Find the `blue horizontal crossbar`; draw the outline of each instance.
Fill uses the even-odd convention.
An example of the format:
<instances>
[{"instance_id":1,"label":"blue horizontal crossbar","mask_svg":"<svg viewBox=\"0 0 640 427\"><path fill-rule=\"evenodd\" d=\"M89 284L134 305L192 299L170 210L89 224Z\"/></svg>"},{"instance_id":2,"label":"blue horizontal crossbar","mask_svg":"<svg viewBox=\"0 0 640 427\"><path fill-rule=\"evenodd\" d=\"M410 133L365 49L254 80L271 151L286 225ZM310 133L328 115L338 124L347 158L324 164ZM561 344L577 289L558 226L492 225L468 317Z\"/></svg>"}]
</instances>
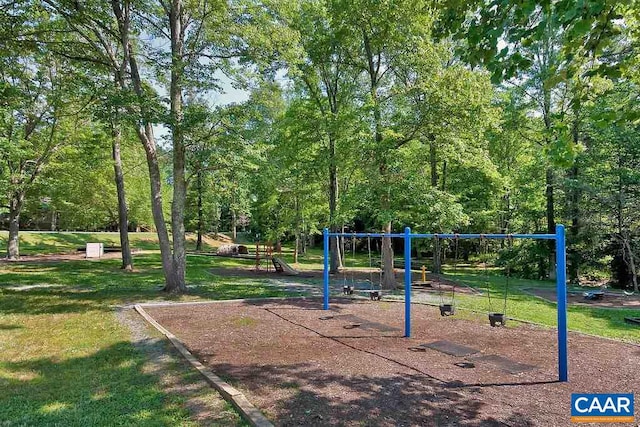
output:
<instances>
[{"instance_id":1,"label":"blue horizontal crossbar","mask_svg":"<svg viewBox=\"0 0 640 427\"><path fill-rule=\"evenodd\" d=\"M519 239L535 239L552 240L556 239L556 234L451 234L453 233L441 234L432 233L430 234L412 234L411 238L432 238L436 237L450 239L460 238L461 239L478 239L482 238L491 239L504 239L508 238Z\"/></svg>"},{"instance_id":2,"label":"blue horizontal crossbar","mask_svg":"<svg viewBox=\"0 0 640 427\"><path fill-rule=\"evenodd\" d=\"M478 239L482 238L491 239L505 239L509 238L518 239L529 239L552 240L556 239L556 234L456 234L448 233L442 234L430 233L428 234L410 234L410 238L434 238L453 239L457 238L462 239ZM404 238L406 234L398 233L327 233L331 237L391 237Z\"/></svg>"},{"instance_id":3,"label":"blue horizontal crossbar","mask_svg":"<svg viewBox=\"0 0 640 427\"><path fill-rule=\"evenodd\" d=\"M405 237L405 235L401 233L327 233L331 237Z\"/></svg>"}]
</instances>

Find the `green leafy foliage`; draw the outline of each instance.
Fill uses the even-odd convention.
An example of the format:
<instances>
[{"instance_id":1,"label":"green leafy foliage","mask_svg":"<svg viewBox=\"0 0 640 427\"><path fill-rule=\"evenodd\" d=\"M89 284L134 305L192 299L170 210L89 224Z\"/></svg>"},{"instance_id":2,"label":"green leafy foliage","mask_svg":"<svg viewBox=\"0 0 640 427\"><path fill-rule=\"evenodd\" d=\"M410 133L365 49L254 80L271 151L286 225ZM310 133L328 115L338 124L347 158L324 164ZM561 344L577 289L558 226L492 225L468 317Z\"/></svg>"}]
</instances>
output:
<instances>
[{"instance_id":1,"label":"green leafy foliage","mask_svg":"<svg viewBox=\"0 0 640 427\"><path fill-rule=\"evenodd\" d=\"M118 27L110 6L93 1L78 9L72 3L52 1L30 5L16 3L4 14L6 40L0 47L5 72L2 82L2 156L15 164L34 158L47 141L55 106L60 114L54 138L63 143L29 187L23 209L22 225L46 227L55 215L58 227L89 229L114 228L116 208L106 123L120 110L129 212L133 226L152 227L145 153L133 143L142 117L167 129L158 150L164 198L173 196L176 129L185 145L187 189L184 211L186 230L206 232L229 230L236 224L259 239L312 241L322 228L379 230L390 224L396 231L407 225L420 231L546 232L559 222L568 226L573 281L582 273L607 277L613 263L624 273L623 286L631 286L630 261L636 260L638 220L631 209L637 201L635 167L638 119L638 43L640 31L637 2L590 1L508 2L499 0L455 1L240 1L184 2L184 11L190 18L184 34L184 57L176 61L160 39L167 39L167 15L160 2L132 5L132 36L142 60L143 91L135 96L130 87L115 89L106 49L96 49L100 33L84 31L104 22L104 31ZM554 261L551 247L539 246L522 248L523 275L547 275ZM221 72L250 94L247 102L217 107L212 100L220 90ZM22 138L30 103L46 112L31 139ZM170 112L170 82L179 83L184 109ZM19 188L12 170L6 165L0 169L2 188ZM69 77L46 74L52 66L69 72ZM65 45L47 43L45 35L53 35ZM120 57L119 44L111 42L116 59Z\"/></svg>"}]
</instances>

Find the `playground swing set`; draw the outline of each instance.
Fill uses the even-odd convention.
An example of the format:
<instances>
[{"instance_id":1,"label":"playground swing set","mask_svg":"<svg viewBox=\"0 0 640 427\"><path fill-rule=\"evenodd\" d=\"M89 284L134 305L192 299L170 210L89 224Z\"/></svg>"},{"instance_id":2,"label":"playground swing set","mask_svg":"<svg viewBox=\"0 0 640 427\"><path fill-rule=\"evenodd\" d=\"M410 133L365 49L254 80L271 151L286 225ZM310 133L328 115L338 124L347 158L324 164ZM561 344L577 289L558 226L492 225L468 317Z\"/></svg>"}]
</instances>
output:
<instances>
[{"instance_id":1,"label":"playground swing set","mask_svg":"<svg viewBox=\"0 0 640 427\"><path fill-rule=\"evenodd\" d=\"M567 312L566 259L565 230L563 225L557 224L555 234L413 234L408 226L403 233L334 233L325 228L323 232L324 253L323 274L323 310L329 310L330 289L329 284L329 238L334 237L351 237L353 242L352 257L355 265L355 239L361 237L367 237L370 262L372 266L370 244L370 238L403 238L404 245L404 337L411 338L411 302L412 276L411 243L413 239L435 238L438 246L440 239L454 239L454 269L457 269L460 239L479 239L486 252L488 239L505 239L511 249L513 239L555 240L556 258L557 326L558 360L558 381L563 382L568 381L568 335ZM510 280L510 266L508 261L505 268L506 276L504 290L504 299L501 313L492 311L491 289L487 279L486 284L487 296L489 300L489 319L491 326L504 326L506 319L506 309ZM455 286L453 286L449 303L445 303L444 296L439 283L440 301L440 311L443 316L453 315L455 311ZM347 290L352 294L355 283L355 278L352 274L352 287L346 284L346 273L343 273L343 292ZM378 292L376 300L382 295L380 290L376 291L372 289L362 291ZM488 278L485 258L484 274ZM370 279L370 287L374 286Z\"/></svg>"},{"instance_id":2,"label":"playground swing set","mask_svg":"<svg viewBox=\"0 0 640 427\"><path fill-rule=\"evenodd\" d=\"M355 270L355 257L357 238L352 232L350 243L351 257L351 268L346 267L341 271L343 282L342 290L344 295L353 295L354 291L369 294L371 300L382 300L382 269L378 269L379 278L378 285L374 284L373 277L374 270L371 246L371 235L367 235L368 270L369 278L366 282L365 286L358 289ZM485 280L485 287L489 308L489 323L493 327L506 325L506 318L507 304L510 280L510 266L507 262L505 269L505 284L503 294L502 309L499 313L493 310L492 292L488 278L486 259L488 255L488 240L481 235L480 240L480 245L484 260L483 265ZM441 316L450 316L455 315L456 282L452 281L450 285L450 292L446 292L443 288L442 280L439 274L434 274L434 282L439 300L439 308ZM455 234L453 240L453 277L457 275L459 256L459 236ZM440 235L434 234L434 258L444 252ZM422 281L412 282L412 285L418 284L423 286L434 287L426 278L426 266L422 264ZM510 250L512 247L513 239L509 235L507 239ZM349 281L347 270L351 271Z\"/></svg>"}]
</instances>

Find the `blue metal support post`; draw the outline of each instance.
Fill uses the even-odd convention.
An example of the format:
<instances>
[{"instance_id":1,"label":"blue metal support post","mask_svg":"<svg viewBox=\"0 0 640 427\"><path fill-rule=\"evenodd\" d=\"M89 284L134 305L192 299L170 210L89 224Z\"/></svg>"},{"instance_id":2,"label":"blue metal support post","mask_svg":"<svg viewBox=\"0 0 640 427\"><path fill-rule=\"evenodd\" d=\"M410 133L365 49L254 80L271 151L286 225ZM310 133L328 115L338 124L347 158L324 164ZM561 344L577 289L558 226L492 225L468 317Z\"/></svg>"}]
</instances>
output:
<instances>
[{"instance_id":1,"label":"blue metal support post","mask_svg":"<svg viewBox=\"0 0 640 427\"><path fill-rule=\"evenodd\" d=\"M411 231L409 227L405 227L404 232L404 287L405 309L405 337L409 338L411 334Z\"/></svg>"},{"instance_id":2,"label":"blue metal support post","mask_svg":"<svg viewBox=\"0 0 640 427\"><path fill-rule=\"evenodd\" d=\"M326 227L323 230L323 243L324 258L323 281L323 309L328 311L329 307L329 231Z\"/></svg>"},{"instance_id":3,"label":"blue metal support post","mask_svg":"<svg viewBox=\"0 0 640 427\"><path fill-rule=\"evenodd\" d=\"M556 258L557 298L558 346L558 366L559 382L568 382L568 335L567 312L567 298L566 275L566 253L565 230L563 225L556 225Z\"/></svg>"}]
</instances>

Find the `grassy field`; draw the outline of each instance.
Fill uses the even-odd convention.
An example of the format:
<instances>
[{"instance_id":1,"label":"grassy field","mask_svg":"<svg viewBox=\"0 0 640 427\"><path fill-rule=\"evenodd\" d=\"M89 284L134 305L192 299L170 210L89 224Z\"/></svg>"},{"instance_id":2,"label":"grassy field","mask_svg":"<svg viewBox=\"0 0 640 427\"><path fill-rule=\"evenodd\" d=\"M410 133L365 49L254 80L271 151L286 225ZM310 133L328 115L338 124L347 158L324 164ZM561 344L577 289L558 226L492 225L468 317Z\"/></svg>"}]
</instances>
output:
<instances>
[{"instance_id":1,"label":"grassy field","mask_svg":"<svg viewBox=\"0 0 640 427\"><path fill-rule=\"evenodd\" d=\"M53 232L31 231L21 231L19 235L20 251L21 255L28 255L77 252L78 248L85 246L87 242L100 242L107 246L120 246L119 233L115 232ZM136 233L132 232L129 236L131 248L139 250L158 250L157 233L149 232ZM203 251L212 251L221 243L221 239L215 239L209 235L203 239ZM187 250L194 250L196 245L196 234L187 232ZM5 249L8 237L8 231L0 231L0 248ZM227 235L221 234L222 239L228 240Z\"/></svg>"},{"instance_id":2,"label":"grassy field","mask_svg":"<svg viewBox=\"0 0 640 427\"><path fill-rule=\"evenodd\" d=\"M159 256L154 253L135 256L136 273L126 273L119 270L119 260L81 261L50 263L0 264L0 425L62 425L66 426L159 425L196 425L183 405L184 399L180 396L165 392L158 376L146 372L143 366L147 356L131 343L129 330L117 320L114 307L136 302L166 299L158 289L162 282ZM178 300L281 296L283 292L253 280L223 279L209 275L210 258L190 256L188 274L191 293L187 296L172 298ZM231 412L223 424L235 424L239 422L236 414ZM176 374L189 375L188 371Z\"/></svg>"},{"instance_id":3,"label":"grassy field","mask_svg":"<svg viewBox=\"0 0 640 427\"><path fill-rule=\"evenodd\" d=\"M640 343L640 328L632 326L624 322L625 317L635 317L640 316L640 310L601 308L573 305L568 306L568 325L570 330L605 337ZM556 304L534 296L523 290L530 288L554 288L555 284L550 282L516 279L510 278L507 295L506 314L511 317L553 327L557 325L557 311ZM479 272L460 272L455 276L450 269L448 274L452 279L475 288L483 292L483 296L456 295L456 302L458 306L484 312L502 312L504 306L505 284L506 279L502 276L494 275L488 277ZM491 303L486 296L488 288L492 296Z\"/></svg>"},{"instance_id":4,"label":"grassy field","mask_svg":"<svg viewBox=\"0 0 640 427\"><path fill-rule=\"evenodd\" d=\"M214 276L208 271L212 267L232 267L253 262L224 258L193 256L188 257L188 273L189 295L170 297L158 291L163 282L159 254L145 253L134 256L135 273L119 271L119 259L57 262L0 263L0 425L197 425L185 407L185 396L167 391L159 375L144 368L150 356L132 343L129 328L117 319L116 308L136 302L171 299L176 301L284 296L284 292L264 279L235 278ZM623 323L624 315L640 316L638 311L571 306L569 312L569 328L573 330L640 343L640 329ZM486 274L468 265L454 270L448 265L445 271L449 277L480 290L490 289L495 298L491 307L486 296L455 295L457 306L480 311L501 310L505 279L492 270ZM554 287L552 282L511 279L507 307L508 316L552 326L556 323L556 305L523 292L528 287ZM106 234L24 233L23 253L49 253L74 247L89 240L107 242ZM299 267L307 269L322 269L322 252L316 249L299 259ZM156 249L153 237L145 233L132 238L134 247ZM240 423L237 414L223 406L224 416L218 424L232 425ZM366 267L370 264L366 256L359 254L347 266ZM186 367L172 367L173 374L183 378L193 375ZM292 263L292 253L286 250L282 256ZM319 285L319 279L304 279Z\"/></svg>"}]
</instances>

